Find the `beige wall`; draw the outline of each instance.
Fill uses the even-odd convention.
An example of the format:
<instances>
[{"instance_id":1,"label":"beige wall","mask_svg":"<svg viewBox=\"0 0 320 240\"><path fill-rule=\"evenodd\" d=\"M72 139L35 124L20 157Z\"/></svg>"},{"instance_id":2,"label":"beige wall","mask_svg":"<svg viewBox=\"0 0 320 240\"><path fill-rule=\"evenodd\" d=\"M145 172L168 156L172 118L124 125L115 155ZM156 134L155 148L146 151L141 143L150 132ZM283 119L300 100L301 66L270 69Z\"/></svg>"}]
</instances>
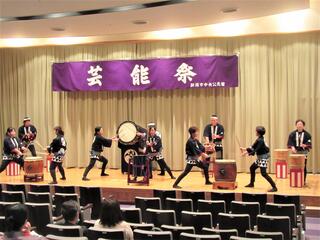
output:
<instances>
[{"instance_id":1,"label":"beige wall","mask_svg":"<svg viewBox=\"0 0 320 240\"><path fill-rule=\"evenodd\" d=\"M225 145L225 157L237 160L238 169L246 172L253 159L240 157L236 140L236 135L242 144L247 146L254 141L254 129L256 125L264 125L267 129L266 139L272 149L286 147L287 136L294 126L294 121L298 118L303 118L307 124L306 129L312 133L314 147L308 164L310 170L315 172L320 170L319 160L320 155L318 138L320 131L316 121L320 119L319 97L320 87L319 81L320 49L320 32L313 33L276 35L168 41L113 43L95 45L9 49L0 49L0 98L1 102L0 115L0 129L3 134L8 125L18 127L25 115L30 116L40 132L38 139L45 146L53 136L52 128L56 125L62 125L65 129L69 148L65 166L70 167L82 167L87 164L93 130L96 125L102 125L107 136L114 136L117 128L121 122L128 119L145 126L148 121L156 121L162 134L164 143L164 154L169 165L174 169L182 169L184 165L184 146L188 136L187 130L190 125L200 126L201 130L209 121L209 116L213 113L217 113L226 129ZM170 56L191 56L211 54L228 55L240 52L240 86L234 89L199 89L164 91L128 92L87 92L59 93L51 91L51 63L58 61L128 59ZM120 167L120 151L114 146L104 152L113 167Z\"/></svg>"}]
</instances>

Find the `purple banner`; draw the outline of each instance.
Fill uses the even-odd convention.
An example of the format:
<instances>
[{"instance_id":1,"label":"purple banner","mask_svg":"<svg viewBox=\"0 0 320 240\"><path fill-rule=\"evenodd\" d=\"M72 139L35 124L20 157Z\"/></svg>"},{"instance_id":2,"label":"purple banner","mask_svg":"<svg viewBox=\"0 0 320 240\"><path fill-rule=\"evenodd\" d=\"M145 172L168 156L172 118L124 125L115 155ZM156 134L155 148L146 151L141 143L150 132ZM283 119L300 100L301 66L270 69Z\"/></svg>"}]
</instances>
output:
<instances>
[{"instance_id":1,"label":"purple banner","mask_svg":"<svg viewBox=\"0 0 320 240\"><path fill-rule=\"evenodd\" d=\"M52 67L52 87L53 91L124 91L149 90L174 89L199 88L230 87L238 87L238 56L200 56L198 57L172 58L165 58L141 60L124 60L102 61L88 61L76 62L54 63Z\"/></svg>"}]
</instances>

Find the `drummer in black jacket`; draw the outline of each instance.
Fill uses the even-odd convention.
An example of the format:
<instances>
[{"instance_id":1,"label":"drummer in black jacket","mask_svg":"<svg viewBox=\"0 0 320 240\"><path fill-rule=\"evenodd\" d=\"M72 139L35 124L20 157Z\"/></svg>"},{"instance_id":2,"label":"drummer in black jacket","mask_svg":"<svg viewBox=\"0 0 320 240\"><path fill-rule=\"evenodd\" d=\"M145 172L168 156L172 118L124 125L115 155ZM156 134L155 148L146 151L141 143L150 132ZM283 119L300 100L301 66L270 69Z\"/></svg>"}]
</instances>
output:
<instances>
[{"instance_id":1,"label":"drummer in black jacket","mask_svg":"<svg viewBox=\"0 0 320 240\"><path fill-rule=\"evenodd\" d=\"M49 168L51 176L53 180L50 184L57 184L56 174L55 170L57 166L61 176L60 180L66 180L65 173L64 169L62 165L62 162L64 158L67 147L67 145L66 141L64 137L64 132L60 126L58 126L54 128L54 129L56 136L53 140L48 148L47 147L48 153L53 153L53 158L50 164Z\"/></svg>"},{"instance_id":2,"label":"drummer in black jacket","mask_svg":"<svg viewBox=\"0 0 320 240\"><path fill-rule=\"evenodd\" d=\"M277 190L276 184L268 174L267 171L267 164L270 157L270 152L269 148L265 142L264 137L264 135L266 131L264 127L262 126L257 126L256 128L256 132L257 138L253 145L247 148L240 148L242 155L246 155L247 154L252 156L257 155L257 158L255 162L251 165L250 170L251 178L250 183L245 187L254 187L255 177L255 173L256 169L260 168L261 174L270 184L273 188L268 192L276 192Z\"/></svg>"},{"instance_id":3,"label":"drummer in black jacket","mask_svg":"<svg viewBox=\"0 0 320 240\"><path fill-rule=\"evenodd\" d=\"M103 137L103 128L99 126L95 128L95 131L92 145L90 153L90 162L86 169L85 169L82 180L85 181L89 181L88 177L87 176L89 172L94 166L97 160L101 162L102 162L101 176L107 176L109 175L105 173L105 171L108 161L105 157L100 154L103 152L103 147L111 147L112 143L112 141L118 141L118 137L113 137L109 139Z\"/></svg>"}]
</instances>

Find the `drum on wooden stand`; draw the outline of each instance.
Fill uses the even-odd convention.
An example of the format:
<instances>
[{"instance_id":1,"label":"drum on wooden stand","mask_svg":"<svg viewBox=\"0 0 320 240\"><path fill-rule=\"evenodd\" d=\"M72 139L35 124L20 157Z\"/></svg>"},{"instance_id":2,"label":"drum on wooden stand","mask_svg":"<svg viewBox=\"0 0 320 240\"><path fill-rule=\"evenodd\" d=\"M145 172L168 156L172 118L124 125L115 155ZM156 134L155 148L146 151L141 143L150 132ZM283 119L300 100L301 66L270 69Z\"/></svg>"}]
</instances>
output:
<instances>
[{"instance_id":1,"label":"drum on wooden stand","mask_svg":"<svg viewBox=\"0 0 320 240\"><path fill-rule=\"evenodd\" d=\"M216 189L235 189L237 186L236 178L237 174L236 160L227 160L223 159L225 160L216 160L214 163L214 175L215 181L213 184L213 188Z\"/></svg>"},{"instance_id":2,"label":"drum on wooden stand","mask_svg":"<svg viewBox=\"0 0 320 240\"><path fill-rule=\"evenodd\" d=\"M43 158L41 157L26 157L26 158L24 161L24 173L25 171L24 177L24 181L26 182L33 181L37 182L38 181L43 181L43 167L44 169Z\"/></svg>"},{"instance_id":3,"label":"drum on wooden stand","mask_svg":"<svg viewBox=\"0 0 320 240\"><path fill-rule=\"evenodd\" d=\"M117 130L117 134L119 139L119 142L125 145L131 145L135 144L138 140L138 138L137 134L138 130L137 126L134 122L130 121L125 121L120 124Z\"/></svg>"},{"instance_id":4,"label":"drum on wooden stand","mask_svg":"<svg viewBox=\"0 0 320 240\"><path fill-rule=\"evenodd\" d=\"M276 177L279 178L287 178L288 170L288 163L289 149L275 149L274 151L274 155L276 171Z\"/></svg>"},{"instance_id":5,"label":"drum on wooden stand","mask_svg":"<svg viewBox=\"0 0 320 240\"><path fill-rule=\"evenodd\" d=\"M303 154L291 154L289 157L289 162L290 182L290 186L293 187L303 187L305 183L304 182L304 169L306 156Z\"/></svg>"}]
</instances>

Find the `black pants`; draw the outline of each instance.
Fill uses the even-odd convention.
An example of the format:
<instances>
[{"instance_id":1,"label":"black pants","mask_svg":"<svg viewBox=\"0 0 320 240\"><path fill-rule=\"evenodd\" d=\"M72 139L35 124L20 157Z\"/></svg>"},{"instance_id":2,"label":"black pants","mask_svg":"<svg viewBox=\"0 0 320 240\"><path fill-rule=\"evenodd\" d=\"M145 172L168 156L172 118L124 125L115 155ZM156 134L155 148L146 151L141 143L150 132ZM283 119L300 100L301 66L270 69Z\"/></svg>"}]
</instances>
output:
<instances>
[{"instance_id":1,"label":"black pants","mask_svg":"<svg viewBox=\"0 0 320 240\"><path fill-rule=\"evenodd\" d=\"M14 158L11 160L3 160L0 167L0 173L4 171L10 162L13 161L20 165L20 167L23 167L24 165L24 161L22 156L18 158Z\"/></svg>"},{"instance_id":2,"label":"black pants","mask_svg":"<svg viewBox=\"0 0 320 240\"><path fill-rule=\"evenodd\" d=\"M37 156L35 146L32 144L31 143L28 147L29 151L30 149L31 154L33 157Z\"/></svg>"},{"instance_id":3,"label":"black pants","mask_svg":"<svg viewBox=\"0 0 320 240\"><path fill-rule=\"evenodd\" d=\"M49 169L50 171L51 176L54 182L56 182L56 174L55 170L57 166L60 173L62 178L65 178L65 173L64 169L62 165L62 162L59 162L51 161Z\"/></svg>"},{"instance_id":4,"label":"black pants","mask_svg":"<svg viewBox=\"0 0 320 240\"><path fill-rule=\"evenodd\" d=\"M102 164L101 174L104 174L108 161L104 156L99 156L98 160L97 158L92 158L91 157L90 162L89 164L85 170L84 175L83 173L83 177L87 177L87 176L89 172L94 166L97 160L103 163Z\"/></svg>"},{"instance_id":5,"label":"black pants","mask_svg":"<svg viewBox=\"0 0 320 240\"><path fill-rule=\"evenodd\" d=\"M170 176L173 177L173 175L170 168L166 163L164 159L165 158L160 158L162 159L157 160L157 162L160 168L160 174L162 175L166 174L165 173L166 170Z\"/></svg>"},{"instance_id":6,"label":"black pants","mask_svg":"<svg viewBox=\"0 0 320 240\"><path fill-rule=\"evenodd\" d=\"M208 165L207 164L202 162L203 161L198 161L197 160L196 165L191 164L187 164L184 170L177 179L174 184L174 185L178 185L183 178L188 175L188 173L192 170L193 166L196 166L204 170L205 179L206 183L210 181L209 180Z\"/></svg>"},{"instance_id":7,"label":"black pants","mask_svg":"<svg viewBox=\"0 0 320 240\"><path fill-rule=\"evenodd\" d=\"M265 167L260 167L260 171L262 176L269 182L271 186L275 188L276 186L275 182L272 179L268 174L266 170L268 169ZM250 167L250 171L251 177L250 184L254 184L255 180L255 172L257 168L258 170L259 166L254 162Z\"/></svg>"},{"instance_id":8,"label":"black pants","mask_svg":"<svg viewBox=\"0 0 320 240\"><path fill-rule=\"evenodd\" d=\"M307 156L305 159L304 175L304 182L306 182L307 170Z\"/></svg>"}]
</instances>

